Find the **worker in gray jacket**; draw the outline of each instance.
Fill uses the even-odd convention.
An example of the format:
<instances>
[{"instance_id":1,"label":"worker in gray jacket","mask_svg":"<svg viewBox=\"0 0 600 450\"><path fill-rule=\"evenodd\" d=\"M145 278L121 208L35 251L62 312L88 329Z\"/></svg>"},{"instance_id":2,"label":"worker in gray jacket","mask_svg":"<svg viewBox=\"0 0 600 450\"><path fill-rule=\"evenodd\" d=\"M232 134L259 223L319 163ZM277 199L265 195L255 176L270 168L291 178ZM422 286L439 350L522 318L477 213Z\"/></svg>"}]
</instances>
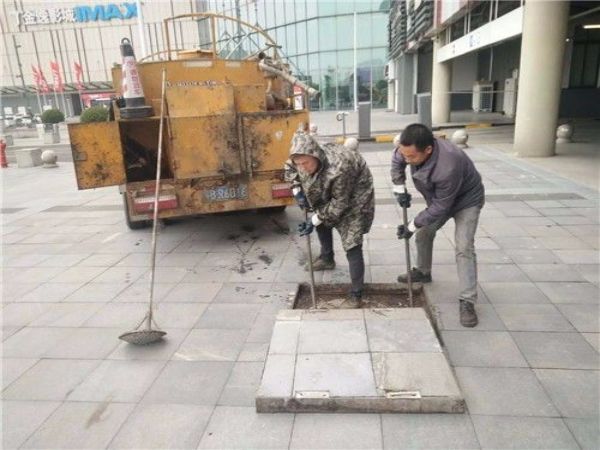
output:
<instances>
[{"instance_id":1,"label":"worker in gray jacket","mask_svg":"<svg viewBox=\"0 0 600 450\"><path fill-rule=\"evenodd\" d=\"M474 306L477 300L477 267L474 240L481 209L484 204L484 188L481 177L470 158L460 149L448 141L434 138L430 129L421 124L411 124L400 134L400 143L393 153L391 172L394 193L400 206L410 207L411 195L405 192L404 186L406 182L405 168L409 164L414 186L424 197L427 207L418 213L406 228L400 224L397 234L399 239L409 239L414 233L417 247L417 267L411 269L412 282L431 282L433 243L437 231L452 217L455 222L455 254L459 281L460 321L464 327L475 327L478 321ZM407 282L407 274L398 276L398 282Z\"/></svg>"}]
</instances>

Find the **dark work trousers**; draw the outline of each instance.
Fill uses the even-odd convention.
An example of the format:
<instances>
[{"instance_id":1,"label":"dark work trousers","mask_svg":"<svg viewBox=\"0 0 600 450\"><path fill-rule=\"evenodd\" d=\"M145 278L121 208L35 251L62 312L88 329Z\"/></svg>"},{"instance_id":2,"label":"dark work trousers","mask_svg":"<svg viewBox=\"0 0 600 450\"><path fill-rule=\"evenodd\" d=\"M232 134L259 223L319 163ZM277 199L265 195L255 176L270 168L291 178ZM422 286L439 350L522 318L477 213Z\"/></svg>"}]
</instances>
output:
<instances>
[{"instance_id":1,"label":"dark work trousers","mask_svg":"<svg viewBox=\"0 0 600 450\"><path fill-rule=\"evenodd\" d=\"M362 245L359 245L352 248L346 252L346 256L349 263L349 269L352 286L352 293L361 294L364 286L364 275L365 269L362 249ZM322 224L316 227L318 237L321 247L320 255L319 258L328 262L334 261L333 238L333 229Z\"/></svg>"}]
</instances>

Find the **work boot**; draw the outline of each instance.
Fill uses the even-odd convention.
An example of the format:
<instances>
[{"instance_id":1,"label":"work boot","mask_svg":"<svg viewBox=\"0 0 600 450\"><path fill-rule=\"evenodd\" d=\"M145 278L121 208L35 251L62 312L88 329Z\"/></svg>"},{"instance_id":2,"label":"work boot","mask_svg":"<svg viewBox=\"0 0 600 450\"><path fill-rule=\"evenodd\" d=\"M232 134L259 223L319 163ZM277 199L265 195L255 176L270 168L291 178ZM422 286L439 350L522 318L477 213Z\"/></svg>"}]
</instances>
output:
<instances>
[{"instance_id":1,"label":"work boot","mask_svg":"<svg viewBox=\"0 0 600 450\"><path fill-rule=\"evenodd\" d=\"M349 309L360 308L362 304L362 294L361 292L357 292L351 291L344 301L340 306L341 309Z\"/></svg>"},{"instance_id":2,"label":"work boot","mask_svg":"<svg viewBox=\"0 0 600 450\"><path fill-rule=\"evenodd\" d=\"M313 262L313 271L315 271L334 270L336 265L334 260L325 260L320 257L317 257ZM311 270L310 269L307 264L307 270Z\"/></svg>"},{"instance_id":3,"label":"work boot","mask_svg":"<svg viewBox=\"0 0 600 450\"><path fill-rule=\"evenodd\" d=\"M419 282L424 283L428 283L432 281L431 274L427 274L422 272L416 268L412 268L411 273L411 281L416 283ZM397 277L397 281L401 283L407 283L408 279L407 274L402 274Z\"/></svg>"},{"instance_id":4,"label":"work boot","mask_svg":"<svg viewBox=\"0 0 600 450\"><path fill-rule=\"evenodd\" d=\"M463 327L474 327L478 324L478 320L473 303L465 300L460 300L460 305L459 309L460 313L460 322Z\"/></svg>"}]
</instances>

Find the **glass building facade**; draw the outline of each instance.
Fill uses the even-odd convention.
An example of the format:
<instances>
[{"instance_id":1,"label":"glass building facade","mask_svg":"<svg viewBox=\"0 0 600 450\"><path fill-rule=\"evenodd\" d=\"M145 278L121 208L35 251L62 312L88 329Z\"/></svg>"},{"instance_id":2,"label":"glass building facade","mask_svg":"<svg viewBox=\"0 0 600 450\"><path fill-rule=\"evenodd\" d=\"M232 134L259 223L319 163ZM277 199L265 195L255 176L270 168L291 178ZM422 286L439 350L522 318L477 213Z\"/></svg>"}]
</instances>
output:
<instances>
[{"instance_id":1,"label":"glass building facade","mask_svg":"<svg viewBox=\"0 0 600 450\"><path fill-rule=\"evenodd\" d=\"M387 82L384 75L388 49L388 24L389 2L380 0L287 0L283 1L265 0L203 0L203 10L218 12L235 17L262 28L281 46L281 50L289 61L295 73L302 79L321 92L321 96L311 104L311 109L333 110L352 109L354 105L354 70L356 66L358 101L371 101L374 108L387 106ZM235 30L219 30L220 33L235 33ZM354 32L356 27L356 46Z\"/></svg>"}]
</instances>

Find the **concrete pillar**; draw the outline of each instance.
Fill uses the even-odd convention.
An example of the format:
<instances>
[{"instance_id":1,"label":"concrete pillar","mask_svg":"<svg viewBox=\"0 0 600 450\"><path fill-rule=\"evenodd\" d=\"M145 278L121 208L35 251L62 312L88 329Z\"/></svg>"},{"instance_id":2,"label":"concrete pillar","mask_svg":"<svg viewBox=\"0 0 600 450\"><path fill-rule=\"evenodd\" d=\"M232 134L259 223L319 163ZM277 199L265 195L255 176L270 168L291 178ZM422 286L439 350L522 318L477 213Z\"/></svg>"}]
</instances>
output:
<instances>
[{"instance_id":1,"label":"concrete pillar","mask_svg":"<svg viewBox=\"0 0 600 450\"><path fill-rule=\"evenodd\" d=\"M387 109L391 111L395 111L395 101L396 97L395 90L395 80L392 80L388 81L388 94Z\"/></svg>"},{"instance_id":2,"label":"concrete pillar","mask_svg":"<svg viewBox=\"0 0 600 450\"><path fill-rule=\"evenodd\" d=\"M434 38L433 47L432 84L432 124L437 125L442 123L446 123L450 121L450 103L451 77L452 68L451 67L451 62L447 62L437 63L437 54L438 50L441 46L441 35Z\"/></svg>"},{"instance_id":3,"label":"concrete pillar","mask_svg":"<svg viewBox=\"0 0 600 450\"><path fill-rule=\"evenodd\" d=\"M396 75L396 105L395 112L402 114L411 114L415 113L414 107L415 101L415 95L413 77L414 79L414 63L416 56L413 54L404 54L397 60Z\"/></svg>"},{"instance_id":4,"label":"concrete pillar","mask_svg":"<svg viewBox=\"0 0 600 450\"><path fill-rule=\"evenodd\" d=\"M564 51L568 19L569 1L528 0L524 7L523 29L520 60L519 85L516 116L514 149L520 156L529 157L551 156L555 154L555 137L561 89Z\"/></svg>"}]
</instances>

